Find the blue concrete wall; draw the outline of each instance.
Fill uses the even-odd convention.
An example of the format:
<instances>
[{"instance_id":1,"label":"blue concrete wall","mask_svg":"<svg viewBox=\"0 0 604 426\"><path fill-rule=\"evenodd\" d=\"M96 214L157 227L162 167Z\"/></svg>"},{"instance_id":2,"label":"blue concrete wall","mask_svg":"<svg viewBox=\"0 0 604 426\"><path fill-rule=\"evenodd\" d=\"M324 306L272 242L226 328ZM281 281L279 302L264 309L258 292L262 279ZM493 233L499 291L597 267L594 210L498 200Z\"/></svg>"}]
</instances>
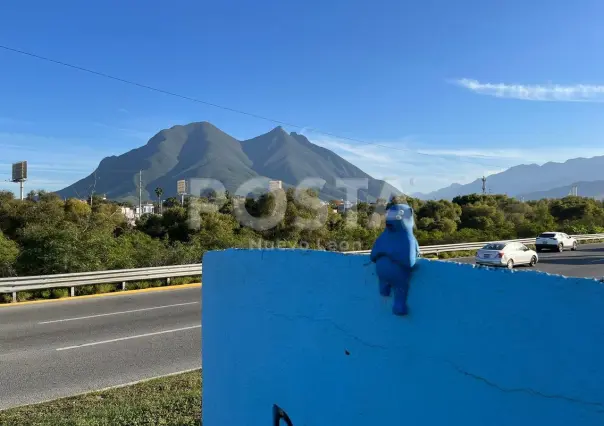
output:
<instances>
[{"instance_id":1,"label":"blue concrete wall","mask_svg":"<svg viewBox=\"0 0 604 426\"><path fill-rule=\"evenodd\" d=\"M243 425L250 426L271 426L273 403L284 409L296 426L439 425L490 426L501 425L586 425L604 425L604 286L592 280L567 278L531 271L486 270L459 264L420 259L409 296L410 316L400 318L391 314L391 300L379 296L374 268L367 256L297 250L231 250L207 253L203 260L203 426Z\"/></svg>"}]
</instances>

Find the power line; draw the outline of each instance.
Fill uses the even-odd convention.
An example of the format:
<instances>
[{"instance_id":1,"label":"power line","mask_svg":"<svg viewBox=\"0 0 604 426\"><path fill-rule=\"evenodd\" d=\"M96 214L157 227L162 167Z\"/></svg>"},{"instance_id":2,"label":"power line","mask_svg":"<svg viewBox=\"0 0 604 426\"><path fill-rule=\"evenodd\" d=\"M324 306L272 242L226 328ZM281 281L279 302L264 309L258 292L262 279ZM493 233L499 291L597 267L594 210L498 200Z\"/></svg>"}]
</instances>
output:
<instances>
[{"instance_id":1,"label":"power line","mask_svg":"<svg viewBox=\"0 0 604 426\"><path fill-rule=\"evenodd\" d=\"M199 103L209 106L267 121L286 126L298 128L306 127L256 114L233 108L217 104L199 99L169 91L140 83L83 67L50 58L10 47L0 44L0 48L15 53L21 54L74 69L117 81L164 94ZM357 142L364 142L358 139L343 137L333 134L320 131L312 128L308 130L330 136Z\"/></svg>"},{"instance_id":2,"label":"power line","mask_svg":"<svg viewBox=\"0 0 604 426\"><path fill-rule=\"evenodd\" d=\"M354 138L342 136L317 129L299 125L241 110L210 102L158 88L98 71L54 59L0 44L0 48L13 53L17 53L48 62L102 77L167 95L198 103L239 114L263 120L281 125L300 129L305 128L313 132L343 140L355 142L361 145L369 145L405 152L410 152L418 155L430 157L443 158L441 156L419 152L411 149L394 147L373 142L369 142ZM476 163L459 158L458 157L456 161L472 164Z\"/></svg>"}]
</instances>

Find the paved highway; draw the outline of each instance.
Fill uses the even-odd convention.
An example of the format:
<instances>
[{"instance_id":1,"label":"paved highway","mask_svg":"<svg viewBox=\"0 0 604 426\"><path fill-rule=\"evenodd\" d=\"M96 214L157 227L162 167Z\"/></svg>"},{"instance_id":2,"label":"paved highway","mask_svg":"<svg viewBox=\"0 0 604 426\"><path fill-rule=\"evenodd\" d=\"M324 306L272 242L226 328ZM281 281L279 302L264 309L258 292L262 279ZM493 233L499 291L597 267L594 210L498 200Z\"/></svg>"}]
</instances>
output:
<instances>
[{"instance_id":1,"label":"paved highway","mask_svg":"<svg viewBox=\"0 0 604 426\"><path fill-rule=\"evenodd\" d=\"M132 382L153 377L201 367L201 289L197 287L134 294L114 295L105 297L6 307L0 307L0 410L15 406L39 402Z\"/></svg>"},{"instance_id":2,"label":"paved highway","mask_svg":"<svg viewBox=\"0 0 604 426\"><path fill-rule=\"evenodd\" d=\"M551 252L546 252L538 253L539 261L534 269L549 273L563 275L571 277L579 277L600 278L604 277L604 244L580 244L577 251ZM474 263L474 258L465 258L461 259L450 259L456 262L467 263ZM532 269L529 267L519 266L515 269Z\"/></svg>"}]
</instances>

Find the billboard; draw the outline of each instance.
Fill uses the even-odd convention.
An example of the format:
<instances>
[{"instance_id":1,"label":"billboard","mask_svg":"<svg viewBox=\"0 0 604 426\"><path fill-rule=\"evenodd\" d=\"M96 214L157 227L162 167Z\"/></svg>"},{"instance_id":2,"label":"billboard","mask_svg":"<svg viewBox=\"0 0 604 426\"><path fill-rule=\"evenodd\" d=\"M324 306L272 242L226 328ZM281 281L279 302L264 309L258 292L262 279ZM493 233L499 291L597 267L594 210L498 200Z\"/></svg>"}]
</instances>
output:
<instances>
[{"instance_id":1,"label":"billboard","mask_svg":"<svg viewBox=\"0 0 604 426\"><path fill-rule=\"evenodd\" d=\"M186 181L184 180L181 180L177 181L177 193L180 194L185 194L186 192Z\"/></svg>"},{"instance_id":2,"label":"billboard","mask_svg":"<svg viewBox=\"0 0 604 426\"><path fill-rule=\"evenodd\" d=\"M22 181L27 179L27 161L21 161L23 162L18 162L13 164L12 167L12 180L18 182L18 181Z\"/></svg>"}]
</instances>

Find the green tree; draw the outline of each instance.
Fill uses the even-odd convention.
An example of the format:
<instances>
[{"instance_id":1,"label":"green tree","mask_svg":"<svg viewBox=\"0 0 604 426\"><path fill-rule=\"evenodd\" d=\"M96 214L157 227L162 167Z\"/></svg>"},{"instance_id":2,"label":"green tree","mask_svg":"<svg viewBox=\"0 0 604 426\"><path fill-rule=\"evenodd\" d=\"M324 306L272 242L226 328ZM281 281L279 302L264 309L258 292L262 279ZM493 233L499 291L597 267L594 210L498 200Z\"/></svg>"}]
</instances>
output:
<instances>
[{"instance_id":1,"label":"green tree","mask_svg":"<svg viewBox=\"0 0 604 426\"><path fill-rule=\"evenodd\" d=\"M90 219L92 212L90 205L80 200L73 198L71 198L65 201L64 206L65 218L70 221L74 223L82 223Z\"/></svg>"},{"instance_id":2,"label":"green tree","mask_svg":"<svg viewBox=\"0 0 604 426\"><path fill-rule=\"evenodd\" d=\"M14 200L14 194L10 191L4 190L0 190L0 204L2 203L6 203L11 201Z\"/></svg>"},{"instance_id":3,"label":"green tree","mask_svg":"<svg viewBox=\"0 0 604 426\"><path fill-rule=\"evenodd\" d=\"M162 212L162 207L161 198L164 192L162 188L161 187L157 187L154 191L156 196L157 196L158 201L158 205L159 213L160 215Z\"/></svg>"},{"instance_id":4,"label":"green tree","mask_svg":"<svg viewBox=\"0 0 604 426\"><path fill-rule=\"evenodd\" d=\"M176 207L181 205L180 199L179 201L178 198L174 197L168 197L163 203L163 207L170 208Z\"/></svg>"},{"instance_id":5,"label":"green tree","mask_svg":"<svg viewBox=\"0 0 604 426\"><path fill-rule=\"evenodd\" d=\"M19 246L14 241L7 239L1 231L0 234L0 277L6 277L14 275L16 270L16 262L19 255Z\"/></svg>"}]
</instances>

